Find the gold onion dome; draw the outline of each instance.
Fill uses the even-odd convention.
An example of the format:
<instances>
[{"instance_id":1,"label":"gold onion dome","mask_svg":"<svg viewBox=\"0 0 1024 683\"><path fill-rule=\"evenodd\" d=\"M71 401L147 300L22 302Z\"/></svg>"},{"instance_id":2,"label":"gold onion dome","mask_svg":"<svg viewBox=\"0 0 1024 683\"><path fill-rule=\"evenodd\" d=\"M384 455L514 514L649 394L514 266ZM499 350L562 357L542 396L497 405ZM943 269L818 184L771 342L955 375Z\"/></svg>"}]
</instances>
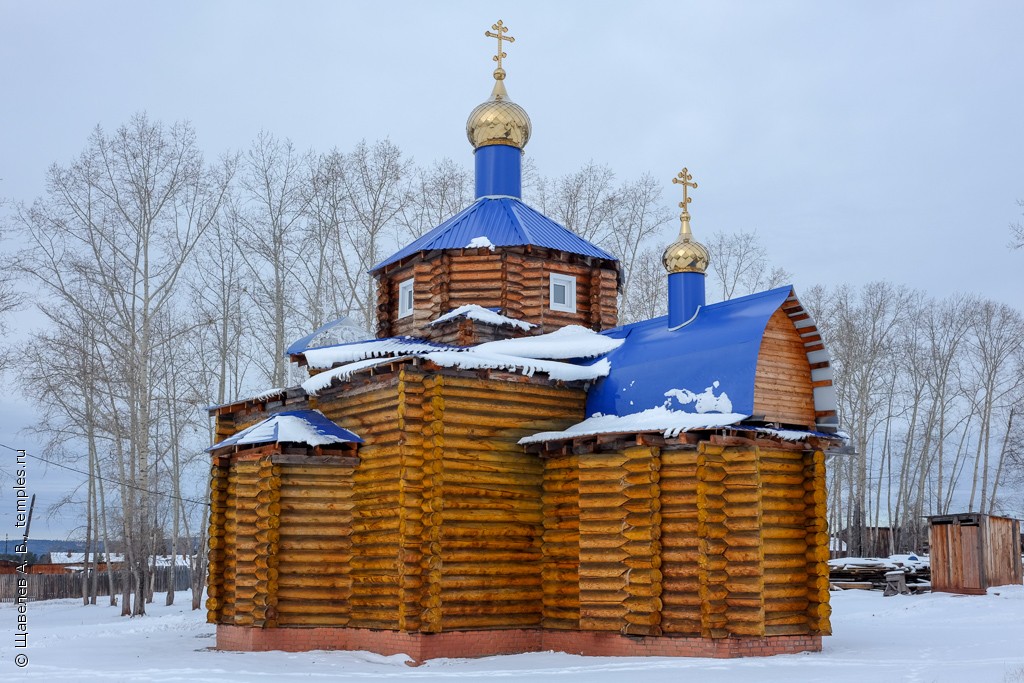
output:
<instances>
[{"instance_id":1,"label":"gold onion dome","mask_svg":"<svg viewBox=\"0 0 1024 683\"><path fill-rule=\"evenodd\" d=\"M672 182L683 185L684 199L679 205L683 210L680 216L681 225L679 235L676 241L668 246L663 253L663 264L669 274L691 272L704 274L710 262L710 255L705 246L693 239L688 208L691 199L688 195L688 187L696 188L697 184L692 182L692 176L685 167Z\"/></svg>"},{"instance_id":2,"label":"gold onion dome","mask_svg":"<svg viewBox=\"0 0 1024 683\"><path fill-rule=\"evenodd\" d=\"M531 122L524 109L510 100L503 82L507 74L502 67L502 59L507 56L502 47L503 42L514 42L515 38L507 35L508 29L500 20L492 26L494 32L486 31L484 36L498 39L497 54L492 58L498 64L494 72L495 84L489 99L475 108L470 114L467 121L467 136L474 149L487 145L501 144L523 149L529 140L531 132Z\"/></svg>"},{"instance_id":3,"label":"gold onion dome","mask_svg":"<svg viewBox=\"0 0 1024 683\"><path fill-rule=\"evenodd\" d=\"M506 72L499 68L493 73L496 81L490 98L473 109L468 118L466 129L468 138L475 149L486 145L499 144L512 146L521 149L525 147L531 135L531 123L529 117L523 108L509 99L503 81Z\"/></svg>"},{"instance_id":4,"label":"gold onion dome","mask_svg":"<svg viewBox=\"0 0 1024 683\"><path fill-rule=\"evenodd\" d=\"M689 223L689 215L685 214L678 239L666 248L663 254L663 263L668 273L683 273L688 272L705 273L710 261L709 251L700 243L692 239Z\"/></svg>"}]
</instances>

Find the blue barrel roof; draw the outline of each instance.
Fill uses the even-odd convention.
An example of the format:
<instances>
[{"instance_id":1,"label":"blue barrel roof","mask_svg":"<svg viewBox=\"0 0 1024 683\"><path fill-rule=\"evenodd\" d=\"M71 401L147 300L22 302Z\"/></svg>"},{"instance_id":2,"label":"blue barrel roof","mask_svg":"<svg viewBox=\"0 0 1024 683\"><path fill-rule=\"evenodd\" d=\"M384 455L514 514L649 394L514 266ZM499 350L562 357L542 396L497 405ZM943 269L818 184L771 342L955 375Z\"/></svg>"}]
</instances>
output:
<instances>
[{"instance_id":1,"label":"blue barrel roof","mask_svg":"<svg viewBox=\"0 0 1024 683\"><path fill-rule=\"evenodd\" d=\"M787 286L702 307L693 321L674 330L669 328L665 316L609 330L603 333L616 338L625 338L625 343L605 356L611 363L611 373L596 383L588 393L587 414L628 415L659 406L690 412L699 412L694 401L685 402L676 397L687 393L718 397L727 396L732 410L716 410L751 415L753 411L755 375L762 338L769 319L792 293L792 286Z\"/></svg>"},{"instance_id":2,"label":"blue barrel roof","mask_svg":"<svg viewBox=\"0 0 1024 683\"><path fill-rule=\"evenodd\" d=\"M466 248L474 238L485 237L494 247L533 245L591 257L615 261L616 257L591 243L527 205L517 198L504 196L489 196L481 198L459 213L371 268L369 272L374 272L390 264L422 251Z\"/></svg>"}]
</instances>

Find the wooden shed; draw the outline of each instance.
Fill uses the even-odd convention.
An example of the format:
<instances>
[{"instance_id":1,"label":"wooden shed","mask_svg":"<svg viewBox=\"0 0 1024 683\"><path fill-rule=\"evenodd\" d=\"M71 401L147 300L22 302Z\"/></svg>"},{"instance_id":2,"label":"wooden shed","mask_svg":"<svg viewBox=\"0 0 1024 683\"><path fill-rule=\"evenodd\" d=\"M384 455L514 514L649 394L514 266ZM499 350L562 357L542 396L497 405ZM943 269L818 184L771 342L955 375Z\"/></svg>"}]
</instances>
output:
<instances>
[{"instance_id":1,"label":"wooden shed","mask_svg":"<svg viewBox=\"0 0 1024 683\"><path fill-rule=\"evenodd\" d=\"M1020 521L1011 518L972 513L930 516L930 535L932 590L937 591L968 594L984 594L990 586L1021 584L1024 579L1022 570Z\"/></svg>"}]
</instances>

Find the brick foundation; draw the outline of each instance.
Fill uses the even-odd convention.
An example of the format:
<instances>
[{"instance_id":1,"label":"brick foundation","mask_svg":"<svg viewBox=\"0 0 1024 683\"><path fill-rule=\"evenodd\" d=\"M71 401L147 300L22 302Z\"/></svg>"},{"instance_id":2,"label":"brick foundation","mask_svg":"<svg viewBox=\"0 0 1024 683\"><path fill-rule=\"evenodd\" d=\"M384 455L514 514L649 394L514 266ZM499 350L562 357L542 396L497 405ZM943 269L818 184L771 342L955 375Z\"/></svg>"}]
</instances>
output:
<instances>
[{"instance_id":1,"label":"brick foundation","mask_svg":"<svg viewBox=\"0 0 1024 683\"><path fill-rule=\"evenodd\" d=\"M663 656L729 658L821 651L821 635L714 639L694 637L632 637L610 632L514 629L442 632L434 634L338 627L278 628L263 629L229 625L217 625L216 649L225 650L252 651L280 650L292 652L316 650L362 650L384 655L406 654L418 663L438 657L459 658L546 651L555 651L588 656Z\"/></svg>"}]
</instances>

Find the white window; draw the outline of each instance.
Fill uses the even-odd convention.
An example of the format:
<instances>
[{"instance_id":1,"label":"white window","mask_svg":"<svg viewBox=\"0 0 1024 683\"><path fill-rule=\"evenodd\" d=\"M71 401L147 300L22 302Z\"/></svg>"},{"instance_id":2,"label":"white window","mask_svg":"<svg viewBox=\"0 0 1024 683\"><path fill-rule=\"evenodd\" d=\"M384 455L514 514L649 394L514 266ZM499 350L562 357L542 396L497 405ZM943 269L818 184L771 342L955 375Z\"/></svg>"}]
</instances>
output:
<instances>
[{"instance_id":1,"label":"white window","mask_svg":"<svg viewBox=\"0 0 1024 683\"><path fill-rule=\"evenodd\" d=\"M398 317L401 318L411 315L413 311L413 292L414 278L403 281L399 285L399 310Z\"/></svg>"},{"instance_id":2,"label":"white window","mask_svg":"<svg viewBox=\"0 0 1024 683\"><path fill-rule=\"evenodd\" d=\"M552 310L576 313L576 277L552 273L550 276L550 307Z\"/></svg>"}]
</instances>

